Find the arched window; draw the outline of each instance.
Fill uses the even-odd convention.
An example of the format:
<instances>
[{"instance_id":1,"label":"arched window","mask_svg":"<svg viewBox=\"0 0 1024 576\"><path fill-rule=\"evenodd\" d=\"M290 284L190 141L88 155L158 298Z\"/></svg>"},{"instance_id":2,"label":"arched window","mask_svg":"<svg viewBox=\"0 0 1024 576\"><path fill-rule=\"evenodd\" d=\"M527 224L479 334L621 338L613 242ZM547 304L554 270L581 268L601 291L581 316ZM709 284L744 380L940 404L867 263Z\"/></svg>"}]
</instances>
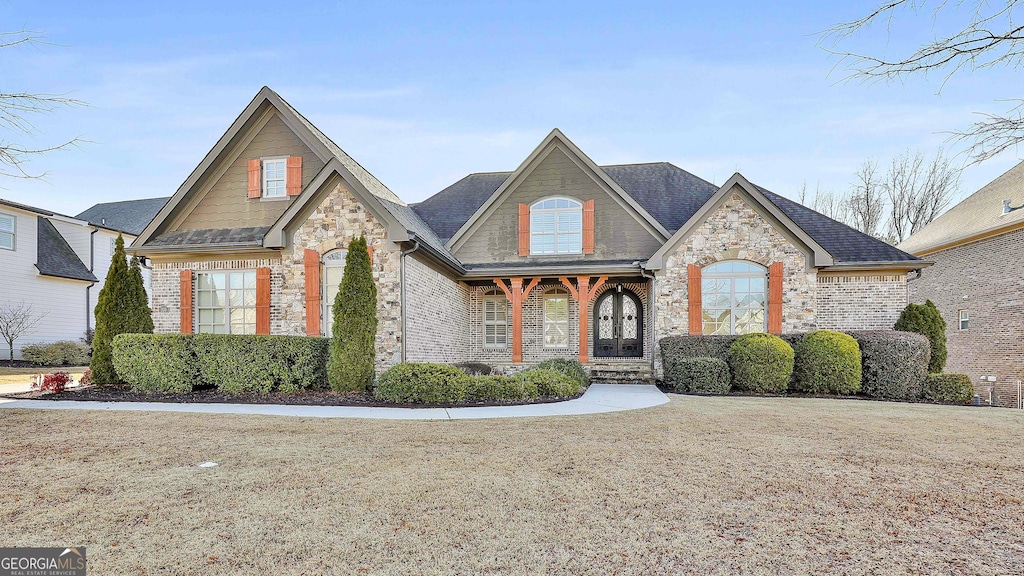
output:
<instances>
[{"instance_id":1,"label":"arched window","mask_svg":"<svg viewBox=\"0 0 1024 576\"><path fill-rule=\"evenodd\" d=\"M507 299L503 292L496 289L485 293L483 299L483 313L484 347L489 348L505 348L507 344Z\"/></svg>"},{"instance_id":2,"label":"arched window","mask_svg":"<svg viewBox=\"0 0 1024 576\"><path fill-rule=\"evenodd\" d=\"M545 347L567 348L569 344L569 294L565 289L556 288L546 292L543 297L543 334Z\"/></svg>"},{"instance_id":3,"label":"arched window","mask_svg":"<svg viewBox=\"0 0 1024 576\"><path fill-rule=\"evenodd\" d=\"M530 254L581 254L583 249L582 219L582 203L568 198L550 198L534 203L530 209Z\"/></svg>"},{"instance_id":4,"label":"arched window","mask_svg":"<svg viewBox=\"0 0 1024 576\"><path fill-rule=\"evenodd\" d=\"M322 296L323 318L322 326L327 336L332 336L333 320L333 305L343 277L347 253L346 249L337 249L323 255L322 260L323 271L322 276Z\"/></svg>"},{"instance_id":5,"label":"arched window","mask_svg":"<svg viewBox=\"0 0 1024 576\"><path fill-rule=\"evenodd\" d=\"M720 262L704 268L701 274L701 286L703 329L703 334L743 334L766 331L767 271L764 267L751 262L736 260Z\"/></svg>"}]
</instances>

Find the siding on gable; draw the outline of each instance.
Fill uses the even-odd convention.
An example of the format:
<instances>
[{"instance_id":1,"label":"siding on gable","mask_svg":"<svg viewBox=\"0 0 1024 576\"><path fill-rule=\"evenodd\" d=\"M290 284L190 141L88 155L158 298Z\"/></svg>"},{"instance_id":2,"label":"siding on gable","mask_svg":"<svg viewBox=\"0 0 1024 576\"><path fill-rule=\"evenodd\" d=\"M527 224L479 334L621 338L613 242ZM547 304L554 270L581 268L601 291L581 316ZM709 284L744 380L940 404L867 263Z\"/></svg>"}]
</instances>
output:
<instances>
[{"instance_id":1,"label":"siding on gable","mask_svg":"<svg viewBox=\"0 0 1024 576\"><path fill-rule=\"evenodd\" d=\"M276 112L272 117L208 192L184 219L179 227L165 230L217 229L225 228L271 226L289 206L292 198L269 200L247 198L248 160L255 158L298 155L303 157L302 182L303 189L325 165L284 122ZM221 165L216 162L209 170L216 171Z\"/></svg>"},{"instance_id":2,"label":"siding on gable","mask_svg":"<svg viewBox=\"0 0 1024 576\"><path fill-rule=\"evenodd\" d=\"M69 245L83 263L88 267L90 260L91 231L94 229L90 226L72 223L54 218L49 220Z\"/></svg>"},{"instance_id":3,"label":"siding on gable","mask_svg":"<svg viewBox=\"0 0 1024 576\"><path fill-rule=\"evenodd\" d=\"M550 153L466 240L455 252L455 256L466 264L498 262L554 261L569 259L576 260L647 259L661 246L661 241L651 233L597 183L558 148ZM530 204L548 196L564 196L583 201L595 199L595 252L589 255L535 256L518 256L518 203Z\"/></svg>"}]
</instances>

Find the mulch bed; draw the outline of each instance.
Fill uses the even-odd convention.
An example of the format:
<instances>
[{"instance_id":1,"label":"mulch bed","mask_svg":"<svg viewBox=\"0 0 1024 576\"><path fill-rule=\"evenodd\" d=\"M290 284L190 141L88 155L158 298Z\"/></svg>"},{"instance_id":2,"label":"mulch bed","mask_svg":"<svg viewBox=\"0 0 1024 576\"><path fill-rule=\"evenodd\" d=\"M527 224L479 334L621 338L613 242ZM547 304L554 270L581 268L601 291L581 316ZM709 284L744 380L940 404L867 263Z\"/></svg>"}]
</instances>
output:
<instances>
[{"instance_id":1,"label":"mulch bed","mask_svg":"<svg viewBox=\"0 0 1024 576\"><path fill-rule=\"evenodd\" d=\"M197 389L187 393L146 393L133 391L128 388L107 386L90 386L70 389L60 393L46 394L37 391L3 395L1 397L22 400L60 400L116 402L205 403L262 404L333 406L393 407L410 408L437 408L507 406L559 402L579 398L583 393L570 397L544 397L531 400L505 401L465 401L456 403L434 404L389 403L378 400L368 393L341 393L326 389L301 390L296 392L272 392L267 394L247 393L226 393L213 388Z\"/></svg>"}]
</instances>

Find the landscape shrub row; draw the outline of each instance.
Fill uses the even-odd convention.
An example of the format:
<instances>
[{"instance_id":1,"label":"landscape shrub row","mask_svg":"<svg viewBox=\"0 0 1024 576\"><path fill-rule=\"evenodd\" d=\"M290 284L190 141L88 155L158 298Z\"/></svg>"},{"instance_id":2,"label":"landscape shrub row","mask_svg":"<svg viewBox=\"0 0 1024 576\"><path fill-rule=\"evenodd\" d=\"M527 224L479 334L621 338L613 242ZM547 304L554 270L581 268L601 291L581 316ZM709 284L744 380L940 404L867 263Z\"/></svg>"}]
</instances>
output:
<instances>
[{"instance_id":1,"label":"landscape shrub row","mask_svg":"<svg viewBox=\"0 0 1024 576\"><path fill-rule=\"evenodd\" d=\"M470 367L425 363L401 363L386 370L378 379L373 392L377 399L398 403L445 404L473 400L481 401L528 400L540 397L568 397L577 395L587 386L588 380L585 370L579 362L574 360L557 360L542 363L515 376L490 375L490 368L480 365ZM484 375L471 375L467 372L481 373L488 372Z\"/></svg>"},{"instance_id":2,"label":"landscape shrub row","mask_svg":"<svg viewBox=\"0 0 1024 576\"><path fill-rule=\"evenodd\" d=\"M23 360L39 366L80 366L87 365L90 360L90 348L86 344L68 340L44 344L32 344L23 347L21 352Z\"/></svg>"},{"instance_id":3,"label":"landscape shrub row","mask_svg":"<svg viewBox=\"0 0 1024 576\"><path fill-rule=\"evenodd\" d=\"M325 387L329 339L297 336L268 336L192 334L122 334L115 337L113 343L113 363L118 376L135 390L149 392L188 392L197 387L215 387L226 392L245 392L266 393L277 390L288 392L308 388Z\"/></svg>"}]
</instances>

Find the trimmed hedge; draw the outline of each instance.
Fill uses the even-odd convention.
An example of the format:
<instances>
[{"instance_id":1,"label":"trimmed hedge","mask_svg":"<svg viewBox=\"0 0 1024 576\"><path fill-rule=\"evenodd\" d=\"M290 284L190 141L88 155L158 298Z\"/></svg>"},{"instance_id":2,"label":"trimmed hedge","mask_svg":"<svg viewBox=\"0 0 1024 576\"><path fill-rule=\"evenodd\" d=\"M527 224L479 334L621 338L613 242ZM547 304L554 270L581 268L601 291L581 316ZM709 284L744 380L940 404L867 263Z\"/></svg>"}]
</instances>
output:
<instances>
[{"instance_id":1,"label":"trimmed hedge","mask_svg":"<svg viewBox=\"0 0 1024 576\"><path fill-rule=\"evenodd\" d=\"M931 346L931 353L929 363L929 373L941 373L946 363L947 357L947 351L946 324L940 312L931 300L926 300L925 304L908 303L894 326L894 330L914 332L927 337Z\"/></svg>"},{"instance_id":2,"label":"trimmed hedge","mask_svg":"<svg viewBox=\"0 0 1024 576\"><path fill-rule=\"evenodd\" d=\"M500 375L496 376L485 375L471 378L467 390L466 399L471 400L525 400L537 398L540 394L536 383L526 378Z\"/></svg>"},{"instance_id":3,"label":"trimmed hedge","mask_svg":"<svg viewBox=\"0 0 1024 576\"><path fill-rule=\"evenodd\" d=\"M194 347L203 380L216 386L222 391L231 393L250 392L265 394L275 390L290 392L311 388L324 388L327 384L326 366L329 353L329 340L324 338L292 336L250 335L225 335L199 334L194 337Z\"/></svg>"},{"instance_id":4,"label":"trimmed hedge","mask_svg":"<svg viewBox=\"0 0 1024 576\"><path fill-rule=\"evenodd\" d=\"M832 394L849 395L860 391L862 374L861 353L856 339L844 333L828 330L817 330L807 334L795 345L794 378L791 388L797 391L818 394Z\"/></svg>"},{"instance_id":5,"label":"trimmed hedge","mask_svg":"<svg viewBox=\"0 0 1024 576\"><path fill-rule=\"evenodd\" d=\"M794 365L794 352L792 347L780 337L765 333L754 333L738 337L729 348L728 362L733 375L733 384L737 389L757 393L776 394L786 392Z\"/></svg>"},{"instance_id":6,"label":"trimmed hedge","mask_svg":"<svg viewBox=\"0 0 1024 576\"><path fill-rule=\"evenodd\" d=\"M112 344L112 360L117 376L135 390L149 392L191 392L194 386L203 384L198 360L194 350L194 335L182 334L120 334L114 337Z\"/></svg>"},{"instance_id":7,"label":"trimmed hedge","mask_svg":"<svg viewBox=\"0 0 1024 576\"><path fill-rule=\"evenodd\" d=\"M924 336L916 333L899 331L879 330L880 331L856 331L848 333L857 340L861 351L862 369L861 392L870 397L907 401L919 401L922 397L928 371L931 348L929 340Z\"/></svg>"},{"instance_id":8,"label":"trimmed hedge","mask_svg":"<svg viewBox=\"0 0 1024 576\"><path fill-rule=\"evenodd\" d=\"M23 359L33 364L41 366L80 366L87 365L90 360L90 351L87 345L75 341L65 340L46 344L35 344L24 346L21 351Z\"/></svg>"},{"instance_id":9,"label":"trimmed hedge","mask_svg":"<svg viewBox=\"0 0 1024 576\"><path fill-rule=\"evenodd\" d=\"M583 365L577 359L550 359L541 362L534 367L534 369L545 369L554 370L565 375L577 383L580 389L586 388L589 384L589 376Z\"/></svg>"},{"instance_id":10,"label":"trimmed hedge","mask_svg":"<svg viewBox=\"0 0 1024 576\"><path fill-rule=\"evenodd\" d=\"M492 374L493 370L491 366L485 363L479 362L463 362L455 364L455 366L463 370L468 376L484 376Z\"/></svg>"},{"instance_id":11,"label":"trimmed hedge","mask_svg":"<svg viewBox=\"0 0 1024 576\"><path fill-rule=\"evenodd\" d=\"M584 387L576 380L559 371L540 367L530 369L521 373L516 377L524 381L527 386L531 385L536 386L540 396L555 397L565 397L577 395Z\"/></svg>"},{"instance_id":12,"label":"trimmed hedge","mask_svg":"<svg viewBox=\"0 0 1024 576\"><path fill-rule=\"evenodd\" d=\"M663 338L659 341L662 357L662 363L666 374L672 371L676 363L683 358L710 357L727 361L730 347L738 337L729 335L685 335Z\"/></svg>"},{"instance_id":13,"label":"trimmed hedge","mask_svg":"<svg viewBox=\"0 0 1024 576\"><path fill-rule=\"evenodd\" d=\"M214 386L225 392L244 392L267 393L274 390L289 392L304 388L322 387L326 385L326 367L329 339L295 336L213 335L207 334L120 334L113 339L113 361L118 377L136 390L150 392L188 392L198 386Z\"/></svg>"},{"instance_id":14,"label":"trimmed hedge","mask_svg":"<svg viewBox=\"0 0 1024 576\"><path fill-rule=\"evenodd\" d=\"M964 374L950 373L942 374L928 374L924 388L924 398L931 402L951 404L969 404L974 394L974 388L970 377Z\"/></svg>"},{"instance_id":15,"label":"trimmed hedge","mask_svg":"<svg viewBox=\"0 0 1024 576\"><path fill-rule=\"evenodd\" d=\"M467 392L471 378L456 366L426 363L400 363L390 368L380 375L374 388L375 398L392 402L433 404L458 402L467 398Z\"/></svg>"},{"instance_id":16,"label":"trimmed hedge","mask_svg":"<svg viewBox=\"0 0 1024 576\"><path fill-rule=\"evenodd\" d=\"M731 383L729 367L725 361L719 358L707 357L696 357L692 358L681 358L674 365L672 371L666 371L665 382L676 391L698 394L729 394Z\"/></svg>"}]
</instances>

